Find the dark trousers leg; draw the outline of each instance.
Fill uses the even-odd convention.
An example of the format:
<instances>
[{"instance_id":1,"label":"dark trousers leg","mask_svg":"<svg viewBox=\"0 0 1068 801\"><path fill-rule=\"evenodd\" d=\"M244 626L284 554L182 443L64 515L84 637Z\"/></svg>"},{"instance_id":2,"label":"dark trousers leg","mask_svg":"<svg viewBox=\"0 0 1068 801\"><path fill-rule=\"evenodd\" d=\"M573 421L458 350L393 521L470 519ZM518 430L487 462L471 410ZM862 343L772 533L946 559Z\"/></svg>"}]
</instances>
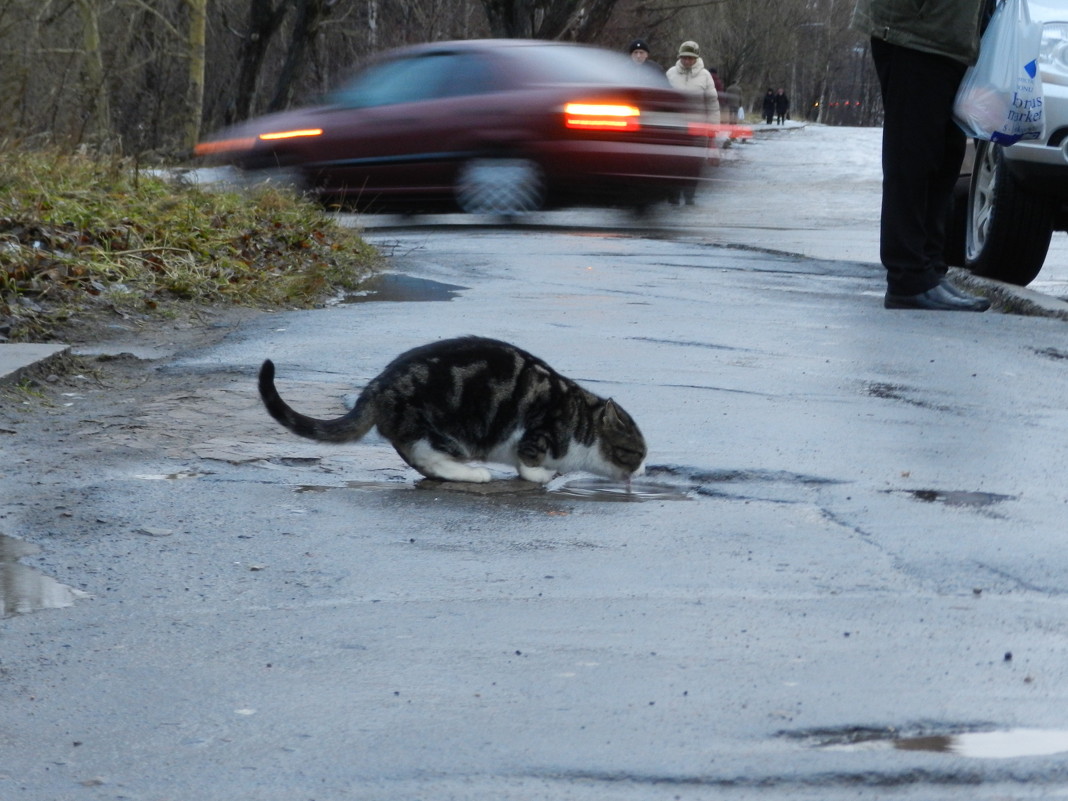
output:
<instances>
[{"instance_id":1,"label":"dark trousers leg","mask_svg":"<svg viewBox=\"0 0 1068 801\"><path fill-rule=\"evenodd\" d=\"M873 38L872 53L880 84L885 114L882 151L883 185L880 238L880 257L887 270L888 292L909 295L924 292L938 284L946 269L943 255L948 217L952 207L953 195L967 140L952 118L953 102L966 66L950 59L889 44Z\"/></svg>"}]
</instances>

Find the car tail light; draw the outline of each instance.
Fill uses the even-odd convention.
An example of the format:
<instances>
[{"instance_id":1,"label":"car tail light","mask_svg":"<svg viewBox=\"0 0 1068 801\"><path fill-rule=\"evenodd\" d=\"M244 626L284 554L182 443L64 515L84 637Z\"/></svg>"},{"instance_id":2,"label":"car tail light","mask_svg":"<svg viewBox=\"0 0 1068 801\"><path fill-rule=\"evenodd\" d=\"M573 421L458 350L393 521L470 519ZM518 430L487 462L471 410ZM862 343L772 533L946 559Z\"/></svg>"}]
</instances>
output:
<instances>
[{"instance_id":1,"label":"car tail light","mask_svg":"<svg viewBox=\"0 0 1068 801\"><path fill-rule=\"evenodd\" d=\"M602 131L635 131L639 129L640 110L634 106L623 104L591 103L569 103L564 106L565 126L571 129Z\"/></svg>"},{"instance_id":2,"label":"car tail light","mask_svg":"<svg viewBox=\"0 0 1068 801\"><path fill-rule=\"evenodd\" d=\"M257 141L275 141L303 137L312 137L322 135L324 130L317 128L312 129L297 129L284 131L268 132L253 136L227 139L198 143L194 148L194 154L198 156L205 156L220 153L249 150L253 148Z\"/></svg>"},{"instance_id":3,"label":"car tail light","mask_svg":"<svg viewBox=\"0 0 1068 801\"><path fill-rule=\"evenodd\" d=\"M259 135L258 138L265 141L272 141L292 138L305 137L312 137L322 135L323 130L319 128L313 129L301 129L286 131L264 133Z\"/></svg>"},{"instance_id":4,"label":"car tail light","mask_svg":"<svg viewBox=\"0 0 1068 801\"><path fill-rule=\"evenodd\" d=\"M194 148L194 154L197 156L203 156L226 152L247 150L253 147L256 141L254 137L244 137L246 138L230 139L197 143Z\"/></svg>"}]
</instances>

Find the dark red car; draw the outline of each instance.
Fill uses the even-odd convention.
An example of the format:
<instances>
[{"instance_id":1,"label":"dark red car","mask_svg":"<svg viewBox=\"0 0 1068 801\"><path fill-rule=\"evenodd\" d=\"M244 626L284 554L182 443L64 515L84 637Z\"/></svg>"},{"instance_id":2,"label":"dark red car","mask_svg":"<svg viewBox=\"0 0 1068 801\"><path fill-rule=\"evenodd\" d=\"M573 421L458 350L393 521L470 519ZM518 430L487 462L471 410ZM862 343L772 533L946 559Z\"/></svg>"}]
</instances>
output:
<instances>
[{"instance_id":1,"label":"dark red car","mask_svg":"<svg viewBox=\"0 0 1068 801\"><path fill-rule=\"evenodd\" d=\"M708 155L707 128L699 123L688 98L670 87L659 71L636 64L622 54L588 46L530 40L471 40L424 44L383 53L319 105L263 116L221 131L197 146L198 156L252 170L281 169L295 173L304 187L327 201L361 209L455 207L474 212L515 213L539 208L583 204L646 206L698 177Z\"/></svg>"}]
</instances>

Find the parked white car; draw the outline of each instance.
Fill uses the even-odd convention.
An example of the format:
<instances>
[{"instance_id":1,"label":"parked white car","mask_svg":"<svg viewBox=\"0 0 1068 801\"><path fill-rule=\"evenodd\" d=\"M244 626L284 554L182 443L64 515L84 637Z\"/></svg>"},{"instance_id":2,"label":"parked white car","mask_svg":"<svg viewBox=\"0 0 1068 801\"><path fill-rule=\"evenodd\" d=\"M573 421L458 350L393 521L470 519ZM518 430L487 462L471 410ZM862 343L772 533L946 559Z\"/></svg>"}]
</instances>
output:
<instances>
[{"instance_id":1,"label":"parked white car","mask_svg":"<svg viewBox=\"0 0 1068 801\"><path fill-rule=\"evenodd\" d=\"M1044 263L1053 231L1068 231L1068 4L1061 0L1029 0L1031 18L1044 23L1039 63L1044 95L1045 129L1041 138L1004 147L984 141L974 142L962 172L970 177L960 185L957 220L950 233L949 257L956 254L973 273L1020 285L1027 285L1038 275ZM967 188L966 204L961 201L965 184ZM963 237L963 254L959 244Z\"/></svg>"}]
</instances>

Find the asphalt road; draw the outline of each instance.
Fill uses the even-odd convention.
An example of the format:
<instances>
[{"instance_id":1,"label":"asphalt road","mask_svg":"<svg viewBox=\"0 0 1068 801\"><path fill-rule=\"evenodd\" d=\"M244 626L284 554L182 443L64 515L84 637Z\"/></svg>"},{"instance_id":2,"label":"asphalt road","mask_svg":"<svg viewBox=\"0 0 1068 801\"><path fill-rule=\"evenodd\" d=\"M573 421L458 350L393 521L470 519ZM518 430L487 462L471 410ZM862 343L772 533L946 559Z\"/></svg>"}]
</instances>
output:
<instances>
[{"instance_id":1,"label":"asphalt road","mask_svg":"<svg viewBox=\"0 0 1068 801\"><path fill-rule=\"evenodd\" d=\"M319 311L271 314L234 325L214 344L168 351L141 334L112 348L151 346L153 361L126 360L53 393L53 405L30 400L1 408L0 535L0 587L10 616L0 621L0 799L294 800L299 799L1013 799L1058 797L1068 792L1066 571L1063 544L1068 454L1068 356L1062 319L1011 314L939 314L883 311L881 276L870 263L797 257L593 226L576 230L455 227L369 231L395 270L363 296ZM650 441L649 474L634 495L576 475L531 492L509 478L476 490L422 483L381 440L334 448L298 440L269 420L255 396L254 375L263 357L275 360L281 392L298 409L326 416L406 347L465 332L510 339L631 412Z\"/></svg>"},{"instance_id":2,"label":"asphalt road","mask_svg":"<svg viewBox=\"0 0 1068 801\"><path fill-rule=\"evenodd\" d=\"M0 787L5 798L333 799L338 798L841 798L845 797L1046 798L1068 787L1064 755L996 759L894 746L913 737L949 750L962 734L1038 729L1047 746L1065 719L1064 466L1066 446L1064 322L1031 316L885 312L871 267L613 235L467 231L379 235L401 276L386 282L394 297L263 317L234 329L222 343L146 364L146 384L71 392L67 412L22 410L7 419L5 489L3 532L44 548L22 562L92 596L67 607L3 620ZM404 347L467 331L512 339L632 412L651 443L649 478L635 499L582 479L560 480L546 492L519 491L505 476L489 494L420 485L385 443L326 448L294 439L265 417L252 380L261 358L275 359L283 392L297 407L325 415Z\"/></svg>"}]
</instances>

